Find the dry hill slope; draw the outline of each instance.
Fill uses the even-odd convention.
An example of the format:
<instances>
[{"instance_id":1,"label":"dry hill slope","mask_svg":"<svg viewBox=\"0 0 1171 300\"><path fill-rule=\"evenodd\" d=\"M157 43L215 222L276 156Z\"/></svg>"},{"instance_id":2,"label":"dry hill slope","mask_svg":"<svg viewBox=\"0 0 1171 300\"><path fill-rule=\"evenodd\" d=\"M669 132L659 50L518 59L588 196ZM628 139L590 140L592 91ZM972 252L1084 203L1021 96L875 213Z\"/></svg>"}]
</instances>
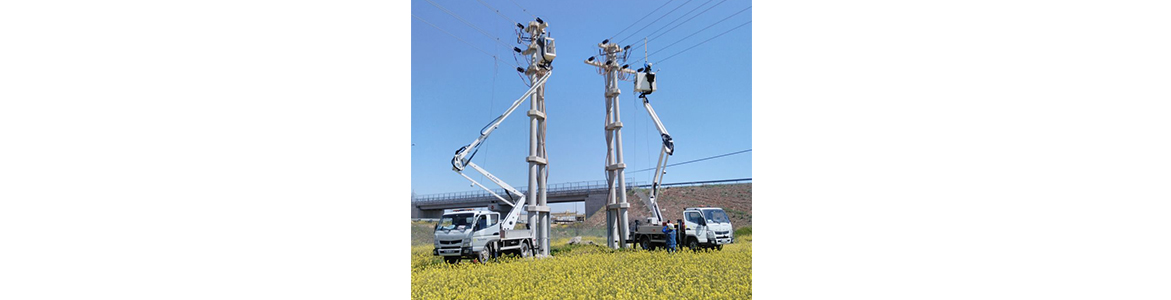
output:
<instances>
[{"instance_id":1,"label":"dry hill slope","mask_svg":"<svg viewBox=\"0 0 1171 300\"><path fill-rule=\"evenodd\" d=\"M751 183L736 184L672 187L663 188L658 200L660 208L667 218L673 221L682 218L682 212L684 208L703 206L720 207L724 209L731 219L736 228L751 226L752 220L751 216L752 202ZM629 215L630 220L644 220L649 216L649 212L641 199L632 192L627 194L628 200L631 204ZM605 227L605 212L603 208L586 220L586 226L595 227Z\"/></svg>"}]
</instances>

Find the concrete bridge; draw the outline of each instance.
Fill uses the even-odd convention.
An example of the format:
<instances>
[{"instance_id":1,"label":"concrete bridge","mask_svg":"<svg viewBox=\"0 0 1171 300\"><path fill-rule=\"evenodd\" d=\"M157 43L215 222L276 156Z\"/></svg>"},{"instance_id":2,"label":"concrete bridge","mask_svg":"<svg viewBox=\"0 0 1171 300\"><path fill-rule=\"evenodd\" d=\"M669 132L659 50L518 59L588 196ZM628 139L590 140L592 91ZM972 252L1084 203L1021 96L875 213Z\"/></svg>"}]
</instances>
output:
<instances>
[{"instance_id":1,"label":"concrete bridge","mask_svg":"<svg viewBox=\"0 0 1171 300\"><path fill-rule=\"evenodd\" d=\"M485 207L505 213L512 208L506 204L502 203L488 192L482 190L476 191L423 195L413 198L411 202L411 219L417 219L421 218L432 219L440 218L445 209ZM604 206L608 200L608 188L606 181L584 181L549 185L547 192L547 203L585 202L585 213L587 218ZM751 182L751 178L687 182L663 184L664 187L673 186L740 183ZM649 184L633 182L628 182L625 190L629 191L638 188L649 188ZM495 190L499 195L507 197L503 190ZM628 202L642 201L636 198L628 198ZM527 193L527 189L517 188L523 193ZM525 201L532 204L532 198Z\"/></svg>"}]
</instances>

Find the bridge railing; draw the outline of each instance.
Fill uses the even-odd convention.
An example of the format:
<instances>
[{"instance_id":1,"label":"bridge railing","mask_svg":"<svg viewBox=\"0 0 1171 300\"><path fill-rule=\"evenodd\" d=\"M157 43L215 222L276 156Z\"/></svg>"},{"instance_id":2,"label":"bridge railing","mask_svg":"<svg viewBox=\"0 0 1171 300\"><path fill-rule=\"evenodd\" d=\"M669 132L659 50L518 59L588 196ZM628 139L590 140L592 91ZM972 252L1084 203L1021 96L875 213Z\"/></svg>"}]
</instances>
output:
<instances>
[{"instance_id":1,"label":"bridge railing","mask_svg":"<svg viewBox=\"0 0 1171 300\"><path fill-rule=\"evenodd\" d=\"M455 192L425 195L417 196L412 199L412 203L419 204L438 204L462 202L473 200L490 200L496 198L485 191L475 191ZM587 181L563 183L550 185L547 189L547 196L555 196L592 191L603 191L609 188L607 181L600 180L598 181ZM753 180L750 178L684 182L662 184L663 187L708 185L717 184L726 184L749 183ZM627 191L637 188L645 188L650 187L650 184L643 182L628 182L626 186ZM501 195L505 195L503 189L496 189L495 192ZM527 193L527 187L518 188L522 193Z\"/></svg>"},{"instance_id":2,"label":"bridge railing","mask_svg":"<svg viewBox=\"0 0 1171 300\"><path fill-rule=\"evenodd\" d=\"M481 190L479 191L471 191L446 193L423 195L419 195L412 199L412 203L423 204L438 204L452 202L460 202L469 200L486 199L492 199L496 198L486 191ZM548 185L546 193L547 196L556 196L575 193L608 189L608 185L607 181L584 181L580 182L573 182ZM647 183L631 182L626 183L626 190L630 190L636 187L647 186ZM492 190L501 196L506 196L503 189ZM527 187L522 187L517 190L527 194Z\"/></svg>"}]
</instances>

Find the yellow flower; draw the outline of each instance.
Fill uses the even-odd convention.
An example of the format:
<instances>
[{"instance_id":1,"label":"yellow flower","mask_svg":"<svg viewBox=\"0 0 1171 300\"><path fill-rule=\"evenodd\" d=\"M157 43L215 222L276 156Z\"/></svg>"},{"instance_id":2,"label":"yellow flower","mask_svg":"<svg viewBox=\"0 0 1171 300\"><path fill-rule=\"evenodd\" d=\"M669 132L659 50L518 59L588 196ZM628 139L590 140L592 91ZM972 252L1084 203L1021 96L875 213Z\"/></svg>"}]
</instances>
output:
<instances>
[{"instance_id":1,"label":"yellow flower","mask_svg":"<svg viewBox=\"0 0 1171 300\"><path fill-rule=\"evenodd\" d=\"M558 254L550 258L530 259L506 257L484 264L474 264L466 260L454 265L447 264L437 257L431 255L431 245L412 247L411 296L416 299L663 299L693 298L714 299L751 299L751 236L743 236L734 244L725 246L722 251L679 251L675 253L637 250L631 251L611 250L601 246L579 246L562 248ZM568 239L551 242L552 245L565 245ZM594 238L595 243L604 245L604 239Z\"/></svg>"}]
</instances>

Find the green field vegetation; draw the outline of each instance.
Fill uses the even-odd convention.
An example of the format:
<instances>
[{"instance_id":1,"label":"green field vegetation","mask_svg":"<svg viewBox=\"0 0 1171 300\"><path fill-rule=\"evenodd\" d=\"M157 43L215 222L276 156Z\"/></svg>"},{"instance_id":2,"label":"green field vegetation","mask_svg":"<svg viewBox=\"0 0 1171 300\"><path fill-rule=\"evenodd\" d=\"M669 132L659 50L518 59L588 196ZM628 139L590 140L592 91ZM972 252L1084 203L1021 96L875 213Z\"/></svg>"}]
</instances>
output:
<instances>
[{"instance_id":1,"label":"green field vegetation","mask_svg":"<svg viewBox=\"0 0 1171 300\"><path fill-rule=\"evenodd\" d=\"M581 223L576 223L572 225L552 225L550 232L550 240L568 239L577 236L581 236L584 238L596 237L600 241L605 235L605 228L589 227ZM433 245L433 234L435 222L419 221L411 221L411 246L424 245ZM517 228L523 228L523 225L518 225Z\"/></svg>"}]
</instances>

